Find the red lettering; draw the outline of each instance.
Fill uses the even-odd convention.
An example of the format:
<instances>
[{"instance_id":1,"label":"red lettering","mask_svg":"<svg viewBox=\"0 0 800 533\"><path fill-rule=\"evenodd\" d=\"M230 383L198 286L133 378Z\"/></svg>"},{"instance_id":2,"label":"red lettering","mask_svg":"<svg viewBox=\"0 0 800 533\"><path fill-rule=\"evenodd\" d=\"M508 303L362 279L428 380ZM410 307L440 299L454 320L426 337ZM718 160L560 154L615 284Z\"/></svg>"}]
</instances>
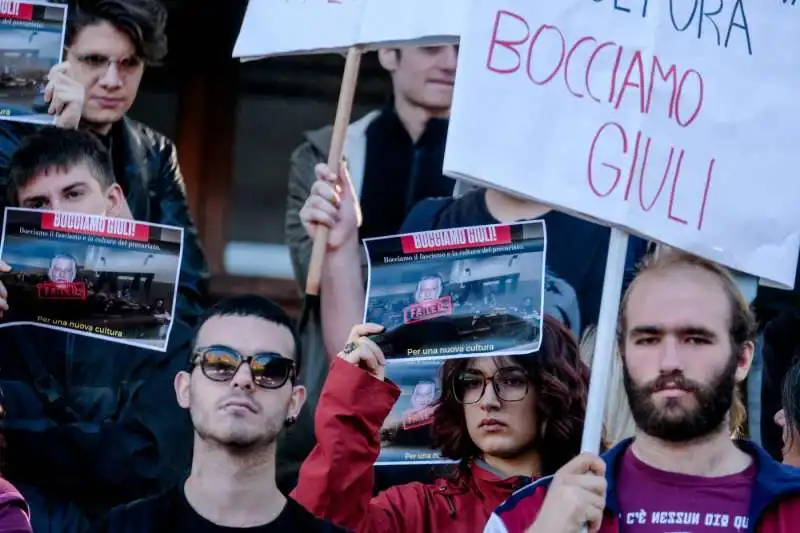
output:
<instances>
[{"instance_id":1,"label":"red lettering","mask_svg":"<svg viewBox=\"0 0 800 533\"><path fill-rule=\"evenodd\" d=\"M498 11L495 22L487 59L487 69L500 74L516 73L522 66L521 46L527 44L526 75L534 85L545 85L561 74L565 87L574 98L583 98L587 95L597 103L603 103L591 87L597 59L605 49L615 49L615 56L598 71L597 79L602 79L610 70L610 84L607 102L617 111L631 88L639 91L639 114L648 115L653 107L654 93L668 95L666 117L685 129L699 117L704 101L704 82L701 74L693 69L682 71L677 65L667 63L655 55L647 66L639 49L633 52L622 77L622 58L625 51L624 47L612 41L599 43L594 36L583 36L574 41L568 40L556 25L543 24L532 34L528 23L522 16L506 11ZM587 178L590 189L599 198L609 197L619 186L625 171L627 179L622 195L625 202L630 201L635 179L638 173L638 203L643 212L651 212L664 193L667 180L672 176L673 180L665 215L667 219L685 225L691 223L677 215L678 187L682 175L685 150L670 146L661 179L650 198L646 198L648 189L647 184L651 149L655 141L638 129L634 138L616 121L608 121L598 129L592 140L587 163ZM708 165L705 187L696 223L699 231L703 226L716 160L711 158ZM574 71L579 49L589 43L591 47L583 57L587 57L584 73L584 87L575 87L570 78L570 73ZM499 46L516 55L516 64L509 67L509 63L499 64L496 55ZM540 40L548 33L554 33L561 47L560 56L557 42L543 44ZM551 52L559 57L552 60L552 65L544 65L537 59ZM693 96L696 101L693 108L688 102ZM684 193L682 201L691 201ZM622 161L619 166L612 162L618 159ZM633 146L629 149L630 138L634 139ZM499 27L502 22L506 22L503 30ZM644 74L649 68L649 80ZM600 154L612 154L601 159ZM622 82L617 91L619 78Z\"/></svg>"},{"instance_id":2,"label":"red lettering","mask_svg":"<svg viewBox=\"0 0 800 533\"><path fill-rule=\"evenodd\" d=\"M707 204L708 199L708 195L711 183L716 160L712 158L709 163L707 174L706 183L704 190L700 213L698 218L698 222L697 229L701 231L704 220L705 211Z\"/></svg>"},{"instance_id":3,"label":"red lettering","mask_svg":"<svg viewBox=\"0 0 800 533\"><path fill-rule=\"evenodd\" d=\"M671 77L672 81L672 89L670 93L670 100L668 108L668 118L672 118L676 103L678 93L676 67L673 63L665 74L662 68L660 61L657 56L654 56L651 71L647 102L645 109L648 114L651 108L654 86L655 88L655 77L657 69L662 81L667 82Z\"/></svg>"},{"instance_id":4,"label":"red lettering","mask_svg":"<svg viewBox=\"0 0 800 533\"><path fill-rule=\"evenodd\" d=\"M600 148L600 141L606 130L615 130L613 137L605 136L604 142L615 142L617 138L621 138L622 144L619 154L624 157L629 153L628 139L632 137L616 122L608 122L599 129L592 142L588 157L587 174L589 185L594 194L601 198L608 197L617 189L624 167L628 173L628 181L622 201L629 201L634 179L638 173L638 203L643 212L650 212L657 204L665 189L667 180L672 177L671 189L665 215L667 219L685 225L690 223L677 215L678 188L683 172L683 162L686 154L685 150L671 146L661 180L652 199L646 199L647 181L650 159L650 152L653 142L653 138L647 137L644 144L642 160L640 165L638 159L644 134L640 130L636 132L636 139L631 151L633 155L630 163L622 163L618 166L607 161L599 162L596 153ZM711 159L706 176L706 182L697 222L697 230L702 229L716 159ZM597 169L602 166L612 170L610 184L598 183ZM681 201L685 203L692 200L685 193ZM677 152L677 160L674 171L672 170ZM615 149L604 152L616 153Z\"/></svg>"},{"instance_id":5,"label":"red lettering","mask_svg":"<svg viewBox=\"0 0 800 533\"><path fill-rule=\"evenodd\" d=\"M646 69L641 51L634 51L626 69L621 87L617 91L625 48L612 41L600 43L592 36L583 36L570 43L556 25L542 24L532 36L530 26L525 18L509 11L498 10L487 55L486 69L499 74L509 74L518 72L524 60L519 48L527 42L526 75L534 85L544 85L552 81L562 68L565 87L570 94L577 98L588 96L596 102L602 103L591 84L598 56L608 48L617 48L613 63L610 69L610 82L607 101L615 109L619 109L629 88L636 88L639 93L639 111L643 116L650 113L657 84L659 80L666 84L669 96L666 116L670 119L674 118L681 127L687 127L695 121L701 112L704 98L704 82L701 74L693 69L686 70L678 81L679 68L673 64L665 70L665 62L654 55L649 66L649 81L645 75ZM534 67L539 67L535 53L536 46L545 33L556 33L561 48L560 55L551 69L544 67L545 72L534 74ZM594 46L585 65L583 91L575 87L570 80L570 68L574 66L578 49L590 42ZM682 105L691 82L695 82L697 92L697 101L694 108ZM498 58L498 47L511 52L515 57L515 62L501 62ZM558 55L558 44L552 50ZM602 74L609 71L607 67L602 70Z\"/></svg>"},{"instance_id":6,"label":"red lettering","mask_svg":"<svg viewBox=\"0 0 800 533\"><path fill-rule=\"evenodd\" d=\"M619 109L621 103L626 91L627 86L639 89L640 101L640 113L645 114L645 108L644 87L645 89L644 76L641 54L637 49L633 56L628 67L622 87L618 95L617 100L615 105L615 109ZM638 83L635 83L630 80L633 75L634 67L638 72Z\"/></svg>"},{"instance_id":7,"label":"red lettering","mask_svg":"<svg viewBox=\"0 0 800 533\"><path fill-rule=\"evenodd\" d=\"M629 199L635 171L638 162L640 143L641 145L642 132L637 130L636 142L635 140L634 147L633 162L632 162L628 178L628 184L626 188L624 198L626 201ZM647 140L646 151L649 147L650 139Z\"/></svg>"},{"instance_id":8,"label":"red lettering","mask_svg":"<svg viewBox=\"0 0 800 533\"><path fill-rule=\"evenodd\" d=\"M663 190L672 165L674 154L674 147L670 148L669 158L660 184L658 190L654 196L652 202L647 206L645 206L644 199L644 191L645 173L647 166L652 138L648 137L646 144L644 157L640 173L639 182L639 201L640 205L645 212L650 211L655 205ZM683 152L681 152L680 160L682 160Z\"/></svg>"},{"instance_id":9,"label":"red lettering","mask_svg":"<svg viewBox=\"0 0 800 533\"><path fill-rule=\"evenodd\" d=\"M686 225L687 221L684 219L680 218L673 214L673 209L677 187L680 176L685 151L681 150L676 168L674 180L673 181L667 215L669 219L680 223Z\"/></svg>"},{"instance_id":10,"label":"red lettering","mask_svg":"<svg viewBox=\"0 0 800 533\"><path fill-rule=\"evenodd\" d=\"M616 92L617 78L624 48L620 46L617 51L617 53L613 69L612 70L612 76L609 93L608 100L609 103L612 103Z\"/></svg>"},{"instance_id":11,"label":"red lettering","mask_svg":"<svg viewBox=\"0 0 800 533\"><path fill-rule=\"evenodd\" d=\"M503 10L499 10L497 14L492 34L492 38L488 53L486 65L487 69L499 74L509 74L515 72L520 68L522 60L520 53L515 47L526 42L530 35L530 28L526 20L521 16L511 12ZM499 40L498 35L502 16L510 17L522 23L525 28L525 36L517 40ZM499 45L515 54L517 59L517 66L510 68L498 68L493 65L496 45Z\"/></svg>"},{"instance_id":12,"label":"red lettering","mask_svg":"<svg viewBox=\"0 0 800 533\"><path fill-rule=\"evenodd\" d=\"M593 66L598 54L604 49L610 46L616 46L616 43L612 42L604 42L596 48L590 57L585 73L585 85L588 93L596 102L600 103L602 101L595 96L591 89L589 81L591 76ZM617 56L617 62L618 64L621 54L621 48L619 48ZM613 83L612 85L612 98L613 96Z\"/></svg>"},{"instance_id":13,"label":"red lettering","mask_svg":"<svg viewBox=\"0 0 800 533\"><path fill-rule=\"evenodd\" d=\"M534 84L541 85L549 83L557 74L564 62L566 50L566 42L563 34L557 27L548 25L542 25L537 31L531 40L529 47L526 69L528 77ZM558 33L561 43L561 51L558 63L550 75L541 81L534 80L531 70L531 61L533 58L533 49L535 44L540 36L545 30L553 30Z\"/></svg>"},{"instance_id":14,"label":"red lettering","mask_svg":"<svg viewBox=\"0 0 800 533\"><path fill-rule=\"evenodd\" d=\"M700 112L702 107L704 96L704 83L701 75L697 71L690 69L685 72L682 77L679 85L677 101L675 107L675 117L678 124L684 127L689 126L696 119ZM696 76L698 84L698 101L695 109L691 116L686 121L682 121L680 117L681 102L683 94L684 85L688 77L692 73Z\"/></svg>"},{"instance_id":15,"label":"red lettering","mask_svg":"<svg viewBox=\"0 0 800 533\"><path fill-rule=\"evenodd\" d=\"M593 140L590 151L588 165L588 178L589 184L593 192L599 197L605 197L611 194L614 190L619 182L622 172L621 168L605 162L600 164L615 171L615 177L611 186L607 192L603 193L599 190L595 184L593 170L593 166L595 151L600 137L608 127L616 128L622 138L623 148L621 153L626 154L628 151L628 140L626 132L620 125L615 122L606 122L598 131Z\"/></svg>"},{"instance_id":16,"label":"red lettering","mask_svg":"<svg viewBox=\"0 0 800 533\"><path fill-rule=\"evenodd\" d=\"M583 37L574 44L567 54L564 66L564 78L567 88L572 95L578 98L582 98L586 95L578 93L572 89L569 79L569 67L573 55L581 45L587 42L591 42L595 43L598 41L593 37ZM588 68L587 70L587 81L588 79ZM588 80L586 86L588 91Z\"/></svg>"}]
</instances>

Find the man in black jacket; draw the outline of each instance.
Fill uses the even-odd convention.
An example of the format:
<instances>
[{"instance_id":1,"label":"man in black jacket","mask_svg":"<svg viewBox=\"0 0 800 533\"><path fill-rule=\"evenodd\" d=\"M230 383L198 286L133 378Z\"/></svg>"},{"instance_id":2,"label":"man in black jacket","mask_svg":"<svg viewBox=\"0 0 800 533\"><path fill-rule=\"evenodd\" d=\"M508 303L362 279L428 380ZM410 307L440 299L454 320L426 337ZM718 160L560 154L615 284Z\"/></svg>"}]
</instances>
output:
<instances>
[{"instance_id":1,"label":"man in black jacket","mask_svg":"<svg viewBox=\"0 0 800 533\"><path fill-rule=\"evenodd\" d=\"M93 0L71 11L66 61L55 68L50 81L64 86L70 78L84 85L81 127L94 133L111 153L113 176L123 192L132 219L184 227L184 248L177 300L177 314L166 353L107 343L96 339L26 327L0 329L0 382L5 394L7 412L5 474L15 480L31 506L35 531L81 532L86 527L86 516L98 515L110 507L150 494L175 482L185 471L190 460L191 440L187 438L188 418L170 401L172 376L182 367L191 341L192 327L206 307L208 272L188 210L174 144L158 133L124 116L135 98L145 66L160 61L166 53L166 11L158 0ZM0 191L8 187L9 166L22 138L38 127L0 121ZM63 98L67 91L51 90L48 95L54 115L64 114L77 103ZM45 202L32 207L56 209Z\"/></svg>"}]
</instances>

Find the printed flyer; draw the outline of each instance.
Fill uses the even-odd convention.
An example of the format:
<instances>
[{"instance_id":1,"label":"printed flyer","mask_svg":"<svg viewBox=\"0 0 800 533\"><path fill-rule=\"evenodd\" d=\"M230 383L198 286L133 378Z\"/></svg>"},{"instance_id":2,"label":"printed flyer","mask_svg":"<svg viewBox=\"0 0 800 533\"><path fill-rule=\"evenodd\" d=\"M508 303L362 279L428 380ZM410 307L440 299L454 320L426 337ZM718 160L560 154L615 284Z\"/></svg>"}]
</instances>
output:
<instances>
[{"instance_id":1,"label":"printed flyer","mask_svg":"<svg viewBox=\"0 0 800 533\"><path fill-rule=\"evenodd\" d=\"M436 464L453 462L442 458L439 451L433 445L431 432L435 403L441 396L442 361L429 360L413 362L394 361L386 365L386 377L401 389L401 394L380 430L381 451L375 466L419 464Z\"/></svg>"},{"instance_id":2,"label":"printed flyer","mask_svg":"<svg viewBox=\"0 0 800 533\"><path fill-rule=\"evenodd\" d=\"M35 325L165 352L172 325L182 253L183 229L179 228L82 214L6 208L0 253L0 259L13 269L0 277L8 293L9 310L0 319L0 327L19 325Z\"/></svg>"},{"instance_id":3,"label":"printed flyer","mask_svg":"<svg viewBox=\"0 0 800 533\"><path fill-rule=\"evenodd\" d=\"M41 124L53 124L55 116L48 113L49 103L44 100L44 93L48 82L47 76L52 67L61 62L66 31L67 13L66 5L37 2L24 2L4 0L0 2L0 119Z\"/></svg>"},{"instance_id":4,"label":"printed flyer","mask_svg":"<svg viewBox=\"0 0 800 533\"><path fill-rule=\"evenodd\" d=\"M540 344L545 272L546 230L543 220L514 224L450 229L364 240L370 267L364 321L385 326L384 332L373 337L389 359L417 360L527 354L538 350Z\"/></svg>"}]
</instances>

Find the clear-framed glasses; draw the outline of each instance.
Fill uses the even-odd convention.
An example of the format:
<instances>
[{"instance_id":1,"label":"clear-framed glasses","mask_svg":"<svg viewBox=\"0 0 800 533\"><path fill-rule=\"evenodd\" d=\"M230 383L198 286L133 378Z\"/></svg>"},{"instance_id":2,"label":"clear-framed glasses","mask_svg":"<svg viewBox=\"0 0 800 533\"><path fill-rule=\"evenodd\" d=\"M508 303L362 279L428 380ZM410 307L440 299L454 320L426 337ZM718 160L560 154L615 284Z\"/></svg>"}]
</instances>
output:
<instances>
[{"instance_id":1,"label":"clear-framed glasses","mask_svg":"<svg viewBox=\"0 0 800 533\"><path fill-rule=\"evenodd\" d=\"M103 54L97 53L78 54L73 52L74 56L78 62L86 71L99 76L104 75L112 65L115 65L120 76L126 76L140 69L144 63L142 59L137 56L131 56L120 59L112 58Z\"/></svg>"},{"instance_id":2,"label":"clear-framed glasses","mask_svg":"<svg viewBox=\"0 0 800 533\"><path fill-rule=\"evenodd\" d=\"M290 380L294 381L296 374L294 361L275 353L267 352L250 355L244 355L232 348L221 345L195 348L192 367L199 365L203 374L210 380L218 382L227 382L232 380L243 364L249 364L254 383L258 386L267 389L277 389L283 387L286 382Z\"/></svg>"},{"instance_id":3,"label":"clear-framed glasses","mask_svg":"<svg viewBox=\"0 0 800 533\"><path fill-rule=\"evenodd\" d=\"M474 369L465 369L458 374L453 383L453 393L458 402L464 404L473 404L479 402L485 393L487 383L491 382L496 396L501 400L507 402L521 401L527 395L530 381L527 374L523 369L516 367L505 367L497 370L493 376L487 377L481 371Z\"/></svg>"}]
</instances>

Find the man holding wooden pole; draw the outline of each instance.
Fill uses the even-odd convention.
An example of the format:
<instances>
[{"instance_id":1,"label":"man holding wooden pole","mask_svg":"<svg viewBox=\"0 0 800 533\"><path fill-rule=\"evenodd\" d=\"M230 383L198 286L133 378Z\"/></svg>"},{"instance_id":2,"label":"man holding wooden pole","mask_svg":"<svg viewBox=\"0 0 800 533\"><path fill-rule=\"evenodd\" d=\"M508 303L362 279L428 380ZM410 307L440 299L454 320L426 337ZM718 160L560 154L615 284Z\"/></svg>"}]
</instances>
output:
<instances>
[{"instance_id":1,"label":"man holding wooden pole","mask_svg":"<svg viewBox=\"0 0 800 533\"><path fill-rule=\"evenodd\" d=\"M339 270L357 270L360 283L332 285L322 280L321 289L325 294L318 313L311 312L301 334L308 363L301 379L309 390L309 401L298 421L279 446L279 483L289 489L295 484L298 468L313 447L313 414L319 392L326 376L329 363L346 339L351 325L363 320L363 289L362 262L358 238L396 233L406 216L417 202L425 198L452 194L454 182L442 174L447 125L455 76L457 47L448 46L389 48L378 50L379 61L392 77L393 93L391 103L381 110L376 110L351 124L346 134L344 155L351 178L355 209L349 216L357 217L360 231L343 246L331 248L331 239L326 260L336 262ZM326 165L332 137L332 127L326 128L306 134L306 140L292 155L286 223L287 236L296 278L304 296L313 242L301 217L301 210L320 206L322 199L342 194L328 179L333 177ZM310 222L331 228L333 220L320 216ZM339 290L347 292L346 298L336 297ZM353 289L362 297L353 297Z\"/></svg>"},{"instance_id":2,"label":"man holding wooden pole","mask_svg":"<svg viewBox=\"0 0 800 533\"><path fill-rule=\"evenodd\" d=\"M648 262L628 289L621 304L617 338L624 369L624 384L637 429L635 439L624 441L601 457L585 452L564 466L554 477L542 479L515 494L494 513L484 532L489 533L578 533L587 523L589 533L647 533L657 531L689 531L693 533L747 531L775 533L793 530L800 519L800 473L794 468L778 464L753 441L731 439L728 423L736 400L735 388L745 380L753 359L756 324L748 303L727 270L707 260L674 251Z\"/></svg>"}]
</instances>

